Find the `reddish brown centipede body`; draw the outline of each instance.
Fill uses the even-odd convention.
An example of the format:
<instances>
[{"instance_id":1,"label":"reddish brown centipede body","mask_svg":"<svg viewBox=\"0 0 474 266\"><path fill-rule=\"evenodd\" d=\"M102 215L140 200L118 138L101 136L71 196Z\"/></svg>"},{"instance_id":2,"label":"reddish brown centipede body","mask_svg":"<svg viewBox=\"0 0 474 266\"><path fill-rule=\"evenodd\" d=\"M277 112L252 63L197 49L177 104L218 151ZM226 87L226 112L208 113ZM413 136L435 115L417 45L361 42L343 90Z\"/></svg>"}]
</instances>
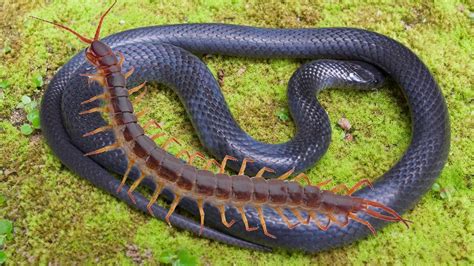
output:
<instances>
[{"instance_id":1,"label":"reddish brown centipede body","mask_svg":"<svg viewBox=\"0 0 474 266\"><path fill-rule=\"evenodd\" d=\"M270 168L262 168L253 178L245 175L246 164L252 161L244 158L238 175L229 175L224 172L227 161L236 159L227 155L219 165L214 159L208 160L205 170L201 170L191 165L196 158L206 158L200 153L194 153L184 150L173 156L164 149L173 142L180 143L174 138L169 138L160 148L153 140L165 134L161 133L148 137L143 129L152 125L160 127L158 123L152 120L143 127L139 126L129 95L141 89L145 84L127 90L126 81L133 71L122 72L122 64L125 60L122 54L116 55L111 48L99 40L100 31L104 18L115 4L115 2L101 17L93 39L86 38L68 27L52 22L46 21L72 33L89 46L86 50L86 59L97 69L97 73L84 75L89 77L90 81L96 81L103 87L104 92L83 102L83 104L101 100L105 102L104 107L94 108L80 113L84 115L96 112L105 112L109 117L110 124L96 129L83 135L87 137L111 129L116 137L116 143L85 154L85 156L91 156L117 149L123 149L128 158L128 167L122 179L121 186L126 183L131 167L136 166L142 174L133 183L127 193L133 201L133 192L145 178L150 178L157 184L147 207L151 215L151 208L165 187L173 192L175 196L166 218L167 222L182 198L185 197L193 199L197 202L200 214L201 230L204 223L204 211L203 206L206 202L220 210L222 224L230 228L236 221L226 221L225 206L231 206L238 210L247 231L253 231L259 228L249 226L244 209L249 206L257 210L262 230L265 235L272 238L277 238L268 231L262 207L272 208L280 215L289 228L307 224L312 221L322 230L327 230L332 223L342 227L349 225L349 219L364 224L375 234L375 230L370 223L358 217L357 213L364 213L379 219L392 222L402 222L408 226L407 221L390 208L379 203L361 198L353 197L352 193L362 186L372 184L367 180L361 180L350 189L344 185L337 186L331 190L321 190L320 187L327 184L330 180L313 185L305 174L300 174L293 180L286 179L293 173L293 168L275 180L267 180L262 177L265 172L273 172ZM290 210L298 220L298 223L291 223L283 210ZM207 170L213 163L220 168L217 174ZM304 187L294 180L305 179L308 184ZM178 158L182 156L188 157L187 164ZM346 195L335 194L341 190L348 190ZM327 223L320 220L321 215L327 217Z\"/></svg>"}]
</instances>

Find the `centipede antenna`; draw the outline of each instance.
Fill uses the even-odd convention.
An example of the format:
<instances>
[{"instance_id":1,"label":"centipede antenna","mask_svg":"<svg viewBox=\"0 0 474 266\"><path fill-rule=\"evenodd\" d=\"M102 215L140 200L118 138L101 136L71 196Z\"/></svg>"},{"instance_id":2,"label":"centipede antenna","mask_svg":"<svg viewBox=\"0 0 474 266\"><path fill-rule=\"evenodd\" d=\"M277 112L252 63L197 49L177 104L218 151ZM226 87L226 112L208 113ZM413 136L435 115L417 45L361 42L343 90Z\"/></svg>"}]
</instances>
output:
<instances>
[{"instance_id":1,"label":"centipede antenna","mask_svg":"<svg viewBox=\"0 0 474 266\"><path fill-rule=\"evenodd\" d=\"M81 41L85 43L90 44L94 41L90 39L83 36L77 32L66 26L50 21L33 16L29 16L31 17L38 20L54 25L60 28L70 32L80 39Z\"/></svg>"},{"instance_id":2,"label":"centipede antenna","mask_svg":"<svg viewBox=\"0 0 474 266\"><path fill-rule=\"evenodd\" d=\"M117 0L114 1L114 2L101 17L99 21L99 23L95 33L94 40L94 41L99 40L100 32L102 25L103 21L105 17L114 6L116 4Z\"/></svg>"}]
</instances>

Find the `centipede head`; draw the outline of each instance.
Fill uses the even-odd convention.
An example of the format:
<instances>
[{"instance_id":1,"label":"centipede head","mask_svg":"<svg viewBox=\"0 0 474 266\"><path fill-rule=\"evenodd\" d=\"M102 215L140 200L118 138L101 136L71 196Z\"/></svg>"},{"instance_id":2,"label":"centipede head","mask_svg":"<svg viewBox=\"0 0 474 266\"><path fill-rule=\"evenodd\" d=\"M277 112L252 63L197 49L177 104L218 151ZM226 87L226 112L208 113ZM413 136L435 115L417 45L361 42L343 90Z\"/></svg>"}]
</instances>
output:
<instances>
[{"instance_id":1,"label":"centipede head","mask_svg":"<svg viewBox=\"0 0 474 266\"><path fill-rule=\"evenodd\" d=\"M105 17L114 6L118 0L115 0L113 4L103 13L100 19L93 39L88 38L82 35L70 28L64 25L32 16L34 18L47 23L52 24L75 35L77 37L83 42L89 45L85 52L86 52L86 57L92 64L97 66L99 58L112 53L112 51L110 47L99 40L101 28Z\"/></svg>"}]
</instances>

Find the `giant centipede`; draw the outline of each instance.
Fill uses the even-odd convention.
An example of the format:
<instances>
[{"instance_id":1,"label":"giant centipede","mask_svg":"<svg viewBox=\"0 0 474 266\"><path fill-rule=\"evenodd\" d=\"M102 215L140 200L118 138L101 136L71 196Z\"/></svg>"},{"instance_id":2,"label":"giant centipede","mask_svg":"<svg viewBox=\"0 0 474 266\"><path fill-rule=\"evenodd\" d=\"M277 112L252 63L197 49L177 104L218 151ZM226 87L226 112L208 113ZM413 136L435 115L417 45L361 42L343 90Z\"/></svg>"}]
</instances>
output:
<instances>
[{"instance_id":1,"label":"giant centipede","mask_svg":"<svg viewBox=\"0 0 474 266\"><path fill-rule=\"evenodd\" d=\"M204 204L208 204L218 209L221 215L221 222L227 227L231 227L236 221L227 221L225 212L227 207L235 208L240 213L247 232L259 229L249 225L244 209L251 206L257 210L262 230L265 235L271 238L277 237L267 230L266 221L263 212L264 207L273 209L285 222L289 229L306 225L313 221L319 229L326 231L333 224L342 227L346 227L351 219L368 227L372 233L376 234L374 227L368 222L357 216L360 212L385 221L403 223L408 227L409 221L403 218L394 210L380 203L351 195L363 185L371 186L370 180L363 179L350 188L343 184L337 186L330 190L320 189L330 181L326 181L312 185L307 176L302 172L292 180L288 179L295 170L290 169L276 179L268 180L262 177L265 172L273 172L271 168L264 167L253 177L245 175L246 164L253 160L247 157L242 161L240 171L235 175L229 175L225 171L227 161L237 159L228 155L219 163L213 159L207 161L207 166L203 169L199 169L192 165L197 157L205 158L201 153L182 150L175 157L165 149L173 142L177 142L176 138L170 138L159 147L154 141L165 134L163 132L148 137L143 129L151 125L161 126L152 119L143 127L138 124L139 113L135 113L129 96L144 87L145 83L127 90L126 80L134 72L133 68L123 73L122 65L125 59L121 53L116 54L109 46L99 40L100 31L105 17L116 3L115 1L101 17L93 39L87 38L68 27L57 23L36 18L72 33L88 46L85 53L86 58L98 71L92 74L82 74L92 81L99 82L104 92L81 103L85 104L97 101L103 101L105 105L82 112L81 115L100 112L109 116L109 124L86 133L83 138L109 130L113 131L116 140L114 144L86 153L85 156L91 156L117 149L123 149L128 159L128 167L122 179L120 189L126 182L131 169L135 167L139 169L140 175L129 188L128 194L133 202L133 193L145 178L151 179L156 185L147 207L152 216L151 208L165 188L173 192L174 197L165 220L169 223L169 219L182 199L186 197L195 200L199 209L201 229L204 225ZM292 224L283 211L290 211L299 221ZM214 163L220 168L217 174L207 169ZM303 178L308 184L304 187L297 181ZM180 159L183 155L187 156L187 162ZM347 194L337 194L344 189ZM326 222L322 221L321 216L326 216ZM145 91L137 97L142 99Z\"/></svg>"}]
</instances>

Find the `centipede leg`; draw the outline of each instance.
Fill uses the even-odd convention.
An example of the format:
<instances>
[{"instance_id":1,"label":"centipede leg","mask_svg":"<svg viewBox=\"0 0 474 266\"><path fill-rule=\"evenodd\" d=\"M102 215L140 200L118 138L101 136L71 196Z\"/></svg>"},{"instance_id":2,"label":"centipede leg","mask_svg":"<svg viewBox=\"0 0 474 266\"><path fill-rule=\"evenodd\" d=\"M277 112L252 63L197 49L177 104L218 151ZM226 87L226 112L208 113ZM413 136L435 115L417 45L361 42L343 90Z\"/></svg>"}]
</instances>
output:
<instances>
[{"instance_id":1,"label":"centipede leg","mask_svg":"<svg viewBox=\"0 0 474 266\"><path fill-rule=\"evenodd\" d=\"M127 193L130 198L135 205L136 203L134 195L133 197L133 192L143 180L145 178L146 174L143 172L142 172L139 178L136 180L135 181L129 189Z\"/></svg>"},{"instance_id":2,"label":"centipede leg","mask_svg":"<svg viewBox=\"0 0 474 266\"><path fill-rule=\"evenodd\" d=\"M355 221L360 223L366 226L367 226L374 236L376 235L376 232L372 225L368 222L360 218L356 215L352 213L349 213L348 217Z\"/></svg>"},{"instance_id":3,"label":"centipede leg","mask_svg":"<svg viewBox=\"0 0 474 266\"><path fill-rule=\"evenodd\" d=\"M204 227L204 222L205 214L203 209L203 205L204 203L203 199L198 199L197 202L198 207L200 215L200 226L201 224L199 235L201 235Z\"/></svg>"},{"instance_id":4,"label":"centipede leg","mask_svg":"<svg viewBox=\"0 0 474 266\"><path fill-rule=\"evenodd\" d=\"M280 180L286 180L295 170L295 168L293 168L283 174L276 179Z\"/></svg>"},{"instance_id":5,"label":"centipede leg","mask_svg":"<svg viewBox=\"0 0 474 266\"><path fill-rule=\"evenodd\" d=\"M211 168L210 167L214 164L216 167L220 168L220 166L219 162L218 162L214 159L210 159L206 161L206 164L204 168L203 169L203 170L207 170Z\"/></svg>"},{"instance_id":6,"label":"centipede leg","mask_svg":"<svg viewBox=\"0 0 474 266\"><path fill-rule=\"evenodd\" d=\"M143 82L143 83L135 87L128 90L128 94L130 95L138 91L144 87L146 83L147 82Z\"/></svg>"},{"instance_id":7,"label":"centipede leg","mask_svg":"<svg viewBox=\"0 0 474 266\"><path fill-rule=\"evenodd\" d=\"M119 57L119 61L118 64L121 68L125 60L125 58L122 52L118 51L117 53ZM133 70L133 67L132 68Z\"/></svg>"},{"instance_id":8,"label":"centipede leg","mask_svg":"<svg viewBox=\"0 0 474 266\"><path fill-rule=\"evenodd\" d=\"M256 207L258 214L260 222L261 226L262 224L262 229L265 235L271 238L277 239L276 238L276 237L268 232L266 225L265 219L263 215L263 211L261 207Z\"/></svg>"},{"instance_id":9,"label":"centipede leg","mask_svg":"<svg viewBox=\"0 0 474 266\"><path fill-rule=\"evenodd\" d=\"M135 162L134 160L130 159L129 159L126 171L118 188L117 187L117 194L122 188L124 186L130 172Z\"/></svg>"},{"instance_id":10,"label":"centipede leg","mask_svg":"<svg viewBox=\"0 0 474 266\"><path fill-rule=\"evenodd\" d=\"M262 177L265 172L274 173L276 172L272 169L267 167L264 167L260 169L255 176L256 177Z\"/></svg>"},{"instance_id":11,"label":"centipede leg","mask_svg":"<svg viewBox=\"0 0 474 266\"><path fill-rule=\"evenodd\" d=\"M282 216L283 221L287 224L288 228L291 229L295 228L296 226L300 224L300 222L295 222L297 223L292 224L289 220L284 214L283 210L282 209L277 207L276 209L275 207L275 210L278 214L281 218Z\"/></svg>"},{"instance_id":12,"label":"centipede leg","mask_svg":"<svg viewBox=\"0 0 474 266\"><path fill-rule=\"evenodd\" d=\"M152 140L155 140L161 137L166 135L166 134L162 132L160 133L155 134L150 137Z\"/></svg>"},{"instance_id":13,"label":"centipede leg","mask_svg":"<svg viewBox=\"0 0 474 266\"><path fill-rule=\"evenodd\" d=\"M246 231L251 232L249 231L254 231L258 229L258 227L250 227L246 216L245 213L245 211L243 207L236 207L236 209L240 212L242 219L243 223L244 223Z\"/></svg>"},{"instance_id":14,"label":"centipede leg","mask_svg":"<svg viewBox=\"0 0 474 266\"><path fill-rule=\"evenodd\" d=\"M99 83L102 86L106 86L104 76L99 74L94 74L86 73L84 74L78 74L81 76L87 77L88 79L88 84L90 84L95 81Z\"/></svg>"},{"instance_id":15,"label":"centipede leg","mask_svg":"<svg viewBox=\"0 0 474 266\"><path fill-rule=\"evenodd\" d=\"M86 100L82 102L81 101L81 105L82 105L98 100L106 99L107 97L105 93L101 93L103 94L100 94L90 98L91 99Z\"/></svg>"},{"instance_id":16,"label":"centipede leg","mask_svg":"<svg viewBox=\"0 0 474 266\"><path fill-rule=\"evenodd\" d=\"M317 186L319 188L328 184L333 181L331 180L333 179L328 179L326 180L316 184L315 186Z\"/></svg>"},{"instance_id":17,"label":"centipede leg","mask_svg":"<svg viewBox=\"0 0 474 266\"><path fill-rule=\"evenodd\" d=\"M298 174L294 179L296 181L301 180L299 179L304 179L307 184L307 185L311 185L311 182L309 178L306 174L302 173Z\"/></svg>"},{"instance_id":18,"label":"centipede leg","mask_svg":"<svg viewBox=\"0 0 474 266\"><path fill-rule=\"evenodd\" d=\"M136 69L132 66L129 71L127 71L124 75L125 79L127 79L132 75L135 70Z\"/></svg>"},{"instance_id":19,"label":"centipede leg","mask_svg":"<svg viewBox=\"0 0 474 266\"><path fill-rule=\"evenodd\" d=\"M310 212L309 216L313 218L314 222L319 229L323 231L327 231L330 225L331 221L328 217L328 221L326 225L321 224L318 215L314 212Z\"/></svg>"},{"instance_id":20,"label":"centipede leg","mask_svg":"<svg viewBox=\"0 0 474 266\"><path fill-rule=\"evenodd\" d=\"M311 216L309 215L308 214L308 218L305 220L301 215L298 210L291 208L288 209L294 214L297 219L298 219L299 223L306 225L309 224Z\"/></svg>"},{"instance_id":21,"label":"centipede leg","mask_svg":"<svg viewBox=\"0 0 474 266\"><path fill-rule=\"evenodd\" d=\"M344 184L340 184L338 185L330 190L332 191L330 192L336 193L342 190L347 190L345 191L349 190L347 186Z\"/></svg>"},{"instance_id":22,"label":"centipede leg","mask_svg":"<svg viewBox=\"0 0 474 266\"><path fill-rule=\"evenodd\" d=\"M219 207L218 205L218 208L220 212L221 216L221 220L225 227L229 228L237 221L233 220L232 220L229 222L228 223L225 215L225 207L224 205L220 205Z\"/></svg>"},{"instance_id":23,"label":"centipede leg","mask_svg":"<svg viewBox=\"0 0 474 266\"><path fill-rule=\"evenodd\" d=\"M156 128L161 129L162 129L161 125L155 120L154 119L150 119L147 123L145 123L143 127L141 128L146 129L152 125L154 125Z\"/></svg>"},{"instance_id":24,"label":"centipede leg","mask_svg":"<svg viewBox=\"0 0 474 266\"><path fill-rule=\"evenodd\" d=\"M144 108L144 109L136 113L136 115L135 115L137 119L141 117L148 112L149 112L149 108Z\"/></svg>"},{"instance_id":25,"label":"centipede leg","mask_svg":"<svg viewBox=\"0 0 474 266\"><path fill-rule=\"evenodd\" d=\"M83 137L86 137L97 134L98 133L106 131L112 129L112 126L110 125L105 125L107 126L103 126L91 131L84 134L83 133Z\"/></svg>"},{"instance_id":26,"label":"centipede leg","mask_svg":"<svg viewBox=\"0 0 474 266\"><path fill-rule=\"evenodd\" d=\"M162 183L158 183L156 186L155 190L149 202L146 207L149 213L153 216L154 216L152 209L153 204L157 201L158 198L161 193L164 186L164 184Z\"/></svg>"},{"instance_id":27,"label":"centipede leg","mask_svg":"<svg viewBox=\"0 0 474 266\"><path fill-rule=\"evenodd\" d=\"M142 100L146 94L147 92L147 88L146 88L133 100L132 105L138 105Z\"/></svg>"},{"instance_id":28,"label":"centipede leg","mask_svg":"<svg viewBox=\"0 0 474 266\"><path fill-rule=\"evenodd\" d=\"M175 137L171 137L165 141L162 145L161 147L166 150L170 144L174 142L175 143L179 145L181 145L181 144Z\"/></svg>"},{"instance_id":29,"label":"centipede leg","mask_svg":"<svg viewBox=\"0 0 474 266\"><path fill-rule=\"evenodd\" d=\"M369 179L362 179L357 183L350 189L348 190L347 195L351 195L358 189L362 186L365 185L369 186L373 191L373 186Z\"/></svg>"},{"instance_id":30,"label":"centipede leg","mask_svg":"<svg viewBox=\"0 0 474 266\"><path fill-rule=\"evenodd\" d=\"M172 214L175 210L181 199L181 196L179 194L175 194L175 197L165 218L165 220L171 227L171 224L169 219Z\"/></svg>"},{"instance_id":31,"label":"centipede leg","mask_svg":"<svg viewBox=\"0 0 474 266\"><path fill-rule=\"evenodd\" d=\"M346 227L348 225L349 221L346 214L345 216L344 214L345 219L342 223L338 218L333 215L328 213L329 214L326 214L329 220L334 223L341 227Z\"/></svg>"},{"instance_id":32,"label":"centipede leg","mask_svg":"<svg viewBox=\"0 0 474 266\"><path fill-rule=\"evenodd\" d=\"M96 108L92 108L88 110L80 112L79 115L90 114L90 113L101 112L108 112L109 109L106 107L94 107Z\"/></svg>"},{"instance_id":33,"label":"centipede leg","mask_svg":"<svg viewBox=\"0 0 474 266\"><path fill-rule=\"evenodd\" d=\"M109 145L101 148L97 150L84 154L84 156L88 156L95 155L106 152L116 149L120 148L120 145L118 143L114 143L114 144Z\"/></svg>"},{"instance_id":34,"label":"centipede leg","mask_svg":"<svg viewBox=\"0 0 474 266\"><path fill-rule=\"evenodd\" d=\"M224 157L220 166L220 168L219 173L223 173L225 172L225 168L228 161L228 160L237 161L238 161L238 159L234 157L229 155L225 155L225 157Z\"/></svg>"},{"instance_id":35,"label":"centipede leg","mask_svg":"<svg viewBox=\"0 0 474 266\"><path fill-rule=\"evenodd\" d=\"M245 171L247 163L252 163L255 161L250 158L244 158L241 165L238 175L243 175Z\"/></svg>"}]
</instances>

